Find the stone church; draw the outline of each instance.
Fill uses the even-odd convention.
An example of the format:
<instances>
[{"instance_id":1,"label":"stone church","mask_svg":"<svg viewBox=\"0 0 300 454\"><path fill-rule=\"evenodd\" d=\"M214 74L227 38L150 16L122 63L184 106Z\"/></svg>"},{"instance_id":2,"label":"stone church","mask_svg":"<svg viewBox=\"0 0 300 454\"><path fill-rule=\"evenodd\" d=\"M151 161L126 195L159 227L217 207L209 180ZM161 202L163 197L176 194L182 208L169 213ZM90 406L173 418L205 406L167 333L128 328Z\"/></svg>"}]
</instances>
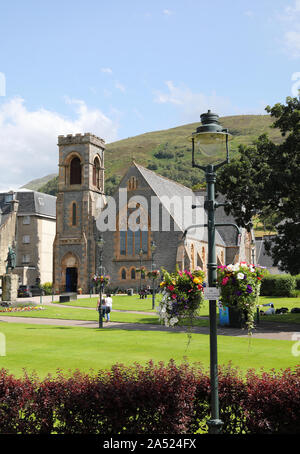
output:
<instances>
[{"instance_id":1,"label":"stone church","mask_svg":"<svg viewBox=\"0 0 300 454\"><path fill-rule=\"evenodd\" d=\"M110 276L110 287L126 290L130 288L136 290L151 283L138 271L142 266L146 270L165 268L172 273L176 266L182 269L193 269L197 267L207 271L207 229L202 227L206 219L204 207L205 191L194 192L190 189L133 162L122 179L113 197L105 197L104 178L104 156L105 144L102 139L91 134L58 136L59 158L59 187L56 212L56 233L53 249L53 278L55 292L75 291L80 287L85 294L91 292L92 276L100 270L100 253L96 241L102 236L104 243L101 262L106 274ZM253 233L242 229L239 244L235 229L228 227L216 228L216 248L218 265L244 261L255 263L255 241ZM221 207L216 210L216 223L233 223L233 219L225 214L224 209ZM200 227L190 230L182 237L186 228L197 223ZM106 222L110 212L113 219L111 224Z\"/></svg>"}]
</instances>

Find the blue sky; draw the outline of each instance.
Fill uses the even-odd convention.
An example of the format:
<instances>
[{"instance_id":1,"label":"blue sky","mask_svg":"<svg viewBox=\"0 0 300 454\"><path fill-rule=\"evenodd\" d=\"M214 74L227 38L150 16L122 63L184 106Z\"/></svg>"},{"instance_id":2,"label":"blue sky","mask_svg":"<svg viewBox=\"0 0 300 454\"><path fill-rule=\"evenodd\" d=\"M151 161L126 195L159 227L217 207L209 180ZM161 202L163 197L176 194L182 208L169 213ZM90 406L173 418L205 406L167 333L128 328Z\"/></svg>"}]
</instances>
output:
<instances>
[{"instance_id":1,"label":"blue sky","mask_svg":"<svg viewBox=\"0 0 300 454\"><path fill-rule=\"evenodd\" d=\"M2 1L0 13L0 125L1 189L15 188L32 179L57 171L57 134L91 132L102 137L107 143L146 132L173 127L199 120L200 114L210 108L220 115L262 114L266 105L285 101L300 85L300 0L290 0L228 0L209 2L202 0L102 0L55 0L49 1L27 0Z\"/></svg>"}]
</instances>

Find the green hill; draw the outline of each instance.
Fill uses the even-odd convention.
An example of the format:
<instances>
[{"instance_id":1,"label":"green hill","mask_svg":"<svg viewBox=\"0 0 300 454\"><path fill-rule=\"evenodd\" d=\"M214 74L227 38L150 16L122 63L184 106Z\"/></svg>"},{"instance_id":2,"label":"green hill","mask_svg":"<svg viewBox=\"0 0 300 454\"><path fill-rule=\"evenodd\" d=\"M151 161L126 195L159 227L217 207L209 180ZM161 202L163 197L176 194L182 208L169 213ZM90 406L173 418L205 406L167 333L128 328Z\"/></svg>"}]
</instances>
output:
<instances>
[{"instance_id":1,"label":"green hill","mask_svg":"<svg viewBox=\"0 0 300 454\"><path fill-rule=\"evenodd\" d=\"M20 189L26 188L27 189L34 190L38 191L40 187L41 187L45 185L56 177L56 176L55 172L54 174L50 174L44 177L32 180L24 185Z\"/></svg>"},{"instance_id":2,"label":"green hill","mask_svg":"<svg viewBox=\"0 0 300 454\"><path fill-rule=\"evenodd\" d=\"M151 132L107 144L105 156L105 166L106 172L105 191L107 195L111 194L130 165L134 161L164 176L190 187L203 183L205 173L191 167L191 144L188 138L200 124L199 122L164 130ZM250 145L260 134L267 133L275 143L279 143L282 139L280 131L270 127L273 122L269 115L243 115L224 117L220 119L221 124L234 136L230 144L231 157L235 156L240 144ZM39 187L40 191L55 195L57 191L57 176ZM204 157L199 156L198 162L205 165L208 161Z\"/></svg>"}]
</instances>

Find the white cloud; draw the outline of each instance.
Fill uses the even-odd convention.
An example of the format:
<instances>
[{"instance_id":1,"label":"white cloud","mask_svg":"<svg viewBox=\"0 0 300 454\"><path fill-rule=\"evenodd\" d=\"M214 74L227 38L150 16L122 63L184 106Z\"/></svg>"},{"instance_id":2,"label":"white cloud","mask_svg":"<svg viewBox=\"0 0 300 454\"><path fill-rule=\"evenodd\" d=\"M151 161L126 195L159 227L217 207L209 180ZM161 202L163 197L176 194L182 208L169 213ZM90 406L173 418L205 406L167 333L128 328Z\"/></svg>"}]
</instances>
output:
<instances>
[{"instance_id":1,"label":"white cloud","mask_svg":"<svg viewBox=\"0 0 300 454\"><path fill-rule=\"evenodd\" d=\"M112 69L108 67L104 67L106 68L101 68L101 72L109 74L112 74Z\"/></svg>"},{"instance_id":2,"label":"white cloud","mask_svg":"<svg viewBox=\"0 0 300 454\"><path fill-rule=\"evenodd\" d=\"M287 32L284 35L285 44L287 52L289 53L291 57L296 58L300 57L300 31L292 30Z\"/></svg>"},{"instance_id":3,"label":"white cloud","mask_svg":"<svg viewBox=\"0 0 300 454\"><path fill-rule=\"evenodd\" d=\"M171 81L167 81L166 85L168 89L167 92L156 91L155 94L154 102L162 104L173 104L179 110L180 116L180 120L188 122L199 121L199 114L206 111L209 109L216 112L221 116L226 115L240 114L241 110L233 106L228 98L222 97L213 92L210 96L203 93L198 93L192 92L187 86L178 87Z\"/></svg>"},{"instance_id":4,"label":"white cloud","mask_svg":"<svg viewBox=\"0 0 300 454\"><path fill-rule=\"evenodd\" d=\"M75 118L71 119L66 117L59 113L42 108L32 111L27 108L24 99L17 97L0 104L0 151L1 173L1 190L10 188L14 189L21 186L29 181L58 171L58 158L57 135L63 135L90 132L101 137L107 142L117 139L117 124L105 115L98 109L90 109L83 100L66 99L65 101L73 107Z\"/></svg>"},{"instance_id":5,"label":"white cloud","mask_svg":"<svg viewBox=\"0 0 300 454\"><path fill-rule=\"evenodd\" d=\"M284 10L277 13L276 19L282 28L281 33L284 50L291 58L300 58L300 0L294 0L294 2L284 8Z\"/></svg>"},{"instance_id":6,"label":"white cloud","mask_svg":"<svg viewBox=\"0 0 300 454\"><path fill-rule=\"evenodd\" d=\"M116 88L122 92L123 93L125 93L126 90L124 85L117 81L115 83L115 88Z\"/></svg>"},{"instance_id":7,"label":"white cloud","mask_svg":"<svg viewBox=\"0 0 300 454\"><path fill-rule=\"evenodd\" d=\"M172 11L168 9L164 9L163 12L163 14L169 16L174 14L173 11Z\"/></svg>"}]
</instances>

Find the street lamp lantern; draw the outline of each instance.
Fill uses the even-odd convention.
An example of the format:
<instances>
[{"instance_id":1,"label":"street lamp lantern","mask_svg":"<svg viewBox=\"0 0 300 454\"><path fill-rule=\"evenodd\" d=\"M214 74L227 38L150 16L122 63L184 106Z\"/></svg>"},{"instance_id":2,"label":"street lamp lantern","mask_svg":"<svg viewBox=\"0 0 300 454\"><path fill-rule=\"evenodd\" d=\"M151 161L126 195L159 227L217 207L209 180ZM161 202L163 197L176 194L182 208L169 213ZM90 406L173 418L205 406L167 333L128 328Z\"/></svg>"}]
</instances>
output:
<instances>
[{"instance_id":1,"label":"street lamp lantern","mask_svg":"<svg viewBox=\"0 0 300 454\"><path fill-rule=\"evenodd\" d=\"M156 245L154 241L152 241L151 244L151 251L153 255L156 249Z\"/></svg>"},{"instance_id":2,"label":"street lamp lantern","mask_svg":"<svg viewBox=\"0 0 300 454\"><path fill-rule=\"evenodd\" d=\"M219 116L209 110L201 115L201 124L192 135L190 139L192 142L192 161L193 167L203 167L197 165L195 159L195 153L199 153L207 157L214 158L221 158L223 162L229 162L229 151L228 142L232 139L232 135L228 133L228 129L222 127L219 122Z\"/></svg>"},{"instance_id":3,"label":"street lamp lantern","mask_svg":"<svg viewBox=\"0 0 300 454\"><path fill-rule=\"evenodd\" d=\"M97 241L97 245L100 251L103 251L104 246L105 242L101 234Z\"/></svg>"}]
</instances>

